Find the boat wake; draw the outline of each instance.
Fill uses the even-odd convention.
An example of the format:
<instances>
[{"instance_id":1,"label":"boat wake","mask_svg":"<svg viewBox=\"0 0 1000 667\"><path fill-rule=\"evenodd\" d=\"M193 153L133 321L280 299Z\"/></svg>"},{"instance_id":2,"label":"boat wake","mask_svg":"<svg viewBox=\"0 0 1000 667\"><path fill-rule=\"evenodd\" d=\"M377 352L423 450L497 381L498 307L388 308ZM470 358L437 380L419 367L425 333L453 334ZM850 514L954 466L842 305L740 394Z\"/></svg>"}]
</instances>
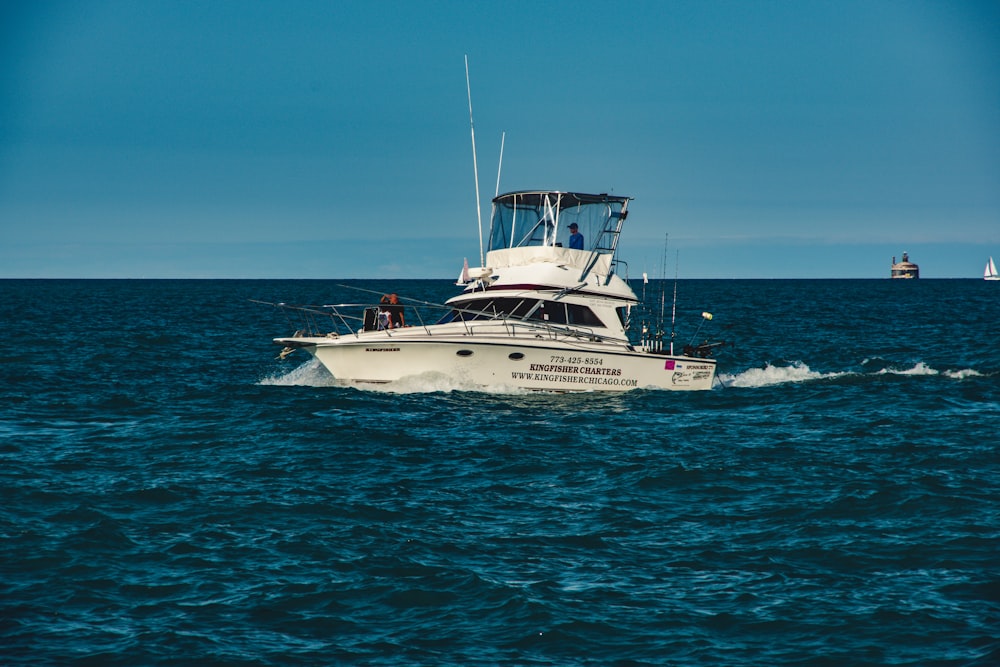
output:
<instances>
[{"instance_id":1,"label":"boat wake","mask_svg":"<svg viewBox=\"0 0 1000 667\"><path fill-rule=\"evenodd\" d=\"M922 362L918 362L913 367L906 369L899 369L888 367L880 369L876 374L883 375L926 376L942 376L959 380L975 377L982 377L984 374L973 369L963 369L957 370L947 369L942 371L933 368ZM863 364L868 363L867 359Z\"/></svg>"},{"instance_id":2,"label":"boat wake","mask_svg":"<svg viewBox=\"0 0 1000 667\"><path fill-rule=\"evenodd\" d=\"M801 362L796 362L791 365L785 366L780 366L768 364L761 368L753 368L734 375L720 373L718 376L723 386L749 388L770 386L791 383L797 383L841 377L848 374L847 372L822 373L812 370L805 364Z\"/></svg>"},{"instance_id":3,"label":"boat wake","mask_svg":"<svg viewBox=\"0 0 1000 667\"><path fill-rule=\"evenodd\" d=\"M510 385L497 385L489 387L478 386L439 372L431 372L405 377L389 383L349 383L338 380L332 376L318 360L312 359L286 373L267 377L259 381L258 385L271 386L341 387L381 393L412 394L435 393L445 393L461 391L509 395L524 395L535 393L525 389Z\"/></svg>"},{"instance_id":4,"label":"boat wake","mask_svg":"<svg viewBox=\"0 0 1000 667\"><path fill-rule=\"evenodd\" d=\"M338 386L338 383L319 361L312 357L310 360L285 373L274 375L264 378L258 382L259 385L268 386L307 386L311 387Z\"/></svg>"},{"instance_id":5,"label":"boat wake","mask_svg":"<svg viewBox=\"0 0 1000 667\"><path fill-rule=\"evenodd\" d=\"M429 372L416 375L407 376L395 381L383 384L361 385L350 385L355 388L369 391L385 393L404 394L443 393L460 392L473 392L503 395L527 395L535 392L510 385L483 386L464 381L440 372Z\"/></svg>"},{"instance_id":6,"label":"boat wake","mask_svg":"<svg viewBox=\"0 0 1000 667\"><path fill-rule=\"evenodd\" d=\"M761 368L752 368L736 374L719 373L718 377L723 387L754 388L793 383L803 383L818 380L828 380L846 377L877 376L893 375L902 376L938 376L959 380L984 376L981 372L971 369L952 370L954 369L939 370L919 361L910 367L899 367L881 361L865 359L861 364L866 369L861 372L854 371L822 372L814 371L801 360L785 366L768 364Z\"/></svg>"},{"instance_id":7,"label":"boat wake","mask_svg":"<svg viewBox=\"0 0 1000 667\"><path fill-rule=\"evenodd\" d=\"M314 358L285 373L267 377L259 381L260 386L345 387L381 393L410 394L472 392L501 395L528 395L536 392L510 385L479 386L442 373L434 372L411 376L386 384L355 384L338 381ZM779 385L831 380L848 377L881 376L938 376L956 380L980 377L984 374L973 369L938 370L920 361L909 367L892 366L884 361L867 359L862 362L863 372L851 371L819 372L800 361L785 365L767 364L760 368L753 368L733 374L718 373L718 381L723 387L744 388L759 388Z\"/></svg>"}]
</instances>

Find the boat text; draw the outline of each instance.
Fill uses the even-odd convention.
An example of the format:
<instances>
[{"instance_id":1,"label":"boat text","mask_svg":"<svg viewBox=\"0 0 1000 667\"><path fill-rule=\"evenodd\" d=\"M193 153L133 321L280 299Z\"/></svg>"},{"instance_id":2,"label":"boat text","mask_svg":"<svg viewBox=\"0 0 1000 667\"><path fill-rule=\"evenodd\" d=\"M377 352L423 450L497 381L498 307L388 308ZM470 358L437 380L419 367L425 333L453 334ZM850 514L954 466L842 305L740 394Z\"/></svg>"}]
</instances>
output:
<instances>
[{"instance_id":1,"label":"boat text","mask_svg":"<svg viewBox=\"0 0 1000 667\"><path fill-rule=\"evenodd\" d=\"M550 355L550 362L554 364L578 364L596 366L600 366L604 365L604 360L599 357L580 357L574 356L566 357L562 355Z\"/></svg>"},{"instance_id":2,"label":"boat text","mask_svg":"<svg viewBox=\"0 0 1000 667\"><path fill-rule=\"evenodd\" d=\"M523 380L558 383L573 384L601 385L631 387L638 387L638 381L631 378L622 378L617 376L589 375L556 374L560 371L550 373L544 372L511 372L511 378L515 380ZM616 375L620 375L620 369L607 369L619 371ZM592 371L596 369L587 369Z\"/></svg>"},{"instance_id":3,"label":"boat text","mask_svg":"<svg viewBox=\"0 0 1000 667\"><path fill-rule=\"evenodd\" d=\"M562 365L550 364L543 364L531 363L528 370L535 371L570 374L604 375L619 376L623 373L620 368L593 368L585 366Z\"/></svg>"}]
</instances>

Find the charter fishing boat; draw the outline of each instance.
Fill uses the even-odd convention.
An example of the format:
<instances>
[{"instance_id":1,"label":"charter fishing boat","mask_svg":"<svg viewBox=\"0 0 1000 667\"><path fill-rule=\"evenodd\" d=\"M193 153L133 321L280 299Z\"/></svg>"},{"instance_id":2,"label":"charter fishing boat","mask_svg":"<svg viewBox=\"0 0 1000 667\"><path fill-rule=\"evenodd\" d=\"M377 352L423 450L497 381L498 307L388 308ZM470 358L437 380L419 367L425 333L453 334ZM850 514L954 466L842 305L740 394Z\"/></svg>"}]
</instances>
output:
<instances>
[{"instance_id":1,"label":"charter fishing boat","mask_svg":"<svg viewBox=\"0 0 1000 667\"><path fill-rule=\"evenodd\" d=\"M276 304L303 317L296 335L274 339L285 355L300 349L314 356L341 383L355 385L389 383L413 376L444 374L461 386L555 391L623 391L644 388L672 390L707 390L713 387L717 363L712 354L721 343L695 340L703 325L713 317L704 311L690 343L676 351L662 319L651 318L627 280L626 264L616 256L631 197L556 191L516 191L495 196L484 261L478 268L463 267L459 282L463 291L439 306L402 297L397 304L338 304L319 307Z\"/></svg>"},{"instance_id":2,"label":"charter fishing boat","mask_svg":"<svg viewBox=\"0 0 1000 667\"><path fill-rule=\"evenodd\" d=\"M1000 280L1000 274L998 274L996 266L991 255L988 261L984 270L984 280L992 281L996 281Z\"/></svg>"}]
</instances>

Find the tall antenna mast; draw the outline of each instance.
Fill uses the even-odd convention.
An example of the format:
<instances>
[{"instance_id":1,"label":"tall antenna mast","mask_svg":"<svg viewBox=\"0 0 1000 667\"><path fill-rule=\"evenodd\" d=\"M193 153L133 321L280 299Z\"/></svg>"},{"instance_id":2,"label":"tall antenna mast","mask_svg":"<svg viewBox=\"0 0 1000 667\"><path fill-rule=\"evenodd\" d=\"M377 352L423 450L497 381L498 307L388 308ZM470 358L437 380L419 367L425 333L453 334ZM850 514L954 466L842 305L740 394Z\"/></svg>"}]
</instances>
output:
<instances>
[{"instance_id":1,"label":"tall antenna mast","mask_svg":"<svg viewBox=\"0 0 1000 667\"><path fill-rule=\"evenodd\" d=\"M471 88L469 74L468 58L466 53L465 58L465 64L470 120L470 124L473 158L476 196L476 209L479 234L480 254L480 267L485 264L483 245L481 211L476 150L471 93Z\"/></svg>"},{"instance_id":2,"label":"tall antenna mast","mask_svg":"<svg viewBox=\"0 0 1000 667\"><path fill-rule=\"evenodd\" d=\"M496 184L495 197L499 195L499 189L502 166L502 162L504 149L505 131L502 134L500 152L500 156L498 166L498 171Z\"/></svg>"}]
</instances>

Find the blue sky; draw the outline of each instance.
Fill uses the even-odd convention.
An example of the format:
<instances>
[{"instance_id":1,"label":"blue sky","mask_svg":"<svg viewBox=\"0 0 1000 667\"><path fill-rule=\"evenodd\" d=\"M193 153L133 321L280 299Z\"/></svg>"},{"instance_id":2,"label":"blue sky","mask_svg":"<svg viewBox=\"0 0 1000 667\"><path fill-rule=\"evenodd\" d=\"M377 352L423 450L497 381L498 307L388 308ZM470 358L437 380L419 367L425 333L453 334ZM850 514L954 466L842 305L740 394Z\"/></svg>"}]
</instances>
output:
<instances>
[{"instance_id":1,"label":"blue sky","mask_svg":"<svg viewBox=\"0 0 1000 667\"><path fill-rule=\"evenodd\" d=\"M0 3L0 277L450 278L479 254L463 55L469 54L484 220L494 191L501 132L507 132L500 190L543 188L626 194L635 198L620 248L633 273L659 273L665 234L682 278L887 278L891 258L907 250L926 278L979 277L989 254L1000 259L1000 2L593 2L129 2L124 1Z\"/></svg>"}]
</instances>

